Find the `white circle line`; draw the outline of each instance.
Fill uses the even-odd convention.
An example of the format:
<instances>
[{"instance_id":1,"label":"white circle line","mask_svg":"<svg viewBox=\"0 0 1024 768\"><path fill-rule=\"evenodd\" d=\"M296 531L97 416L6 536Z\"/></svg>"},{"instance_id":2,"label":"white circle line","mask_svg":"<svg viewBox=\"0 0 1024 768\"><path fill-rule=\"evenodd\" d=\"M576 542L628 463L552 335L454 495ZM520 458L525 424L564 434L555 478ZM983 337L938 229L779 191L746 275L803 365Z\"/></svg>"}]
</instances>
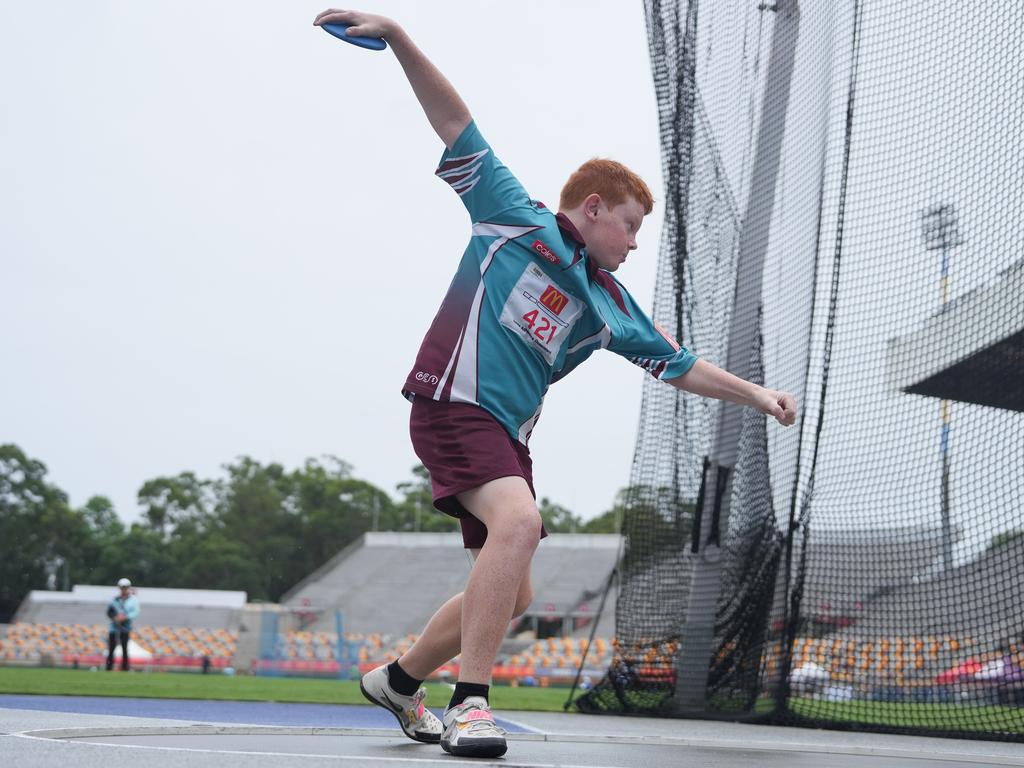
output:
<instances>
[{"instance_id":1,"label":"white circle line","mask_svg":"<svg viewBox=\"0 0 1024 768\"><path fill-rule=\"evenodd\" d=\"M670 746L739 751L755 751L836 754L864 757L889 757L919 760L940 760L959 763L1010 766L1024 766L1024 757L987 753L957 754L914 747L899 748L872 746L771 741L729 741L720 739L664 736L622 736L607 734L566 734L519 733L507 735L510 741L576 742L655 746ZM334 735L392 737L398 734L397 729L337 728L286 726L189 725L184 726L80 728L32 730L9 734L18 737L50 741L75 738L77 743L103 744L76 740L85 738L148 735ZM510 762L477 763L481 765L500 765L511 768ZM372 758L364 756L359 759L394 760L399 758ZM143 745L112 745L105 746L127 746L154 749ZM545 764L531 764L531 768L545 768ZM187 749L172 747L160 747L160 749ZM424 760L420 758L400 758L411 760ZM200 750L206 752L219 752L215 750Z\"/></svg>"},{"instance_id":2,"label":"white circle line","mask_svg":"<svg viewBox=\"0 0 1024 768\"><path fill-rule=\"evenodd\" d=\"M296 753L272 751L209 749L189 747L156 746L132 744L115 744L75 739L74 743L101 747L226 755L285 757L327 759L346 761L431 764L452 766L452 758L385 757L365 755L348 755L305 753ZM490 761L474 759L473 766L492 766L504 768L597 768L593 765L588 765L510 762L506 760ZM31 732L17 732L9 735L26 739L52 742L72 738L67 736L55 738L49 738L35 735ZM630 768L623 766L600 766L599 768Z\"/></svg>"}]
</instances>

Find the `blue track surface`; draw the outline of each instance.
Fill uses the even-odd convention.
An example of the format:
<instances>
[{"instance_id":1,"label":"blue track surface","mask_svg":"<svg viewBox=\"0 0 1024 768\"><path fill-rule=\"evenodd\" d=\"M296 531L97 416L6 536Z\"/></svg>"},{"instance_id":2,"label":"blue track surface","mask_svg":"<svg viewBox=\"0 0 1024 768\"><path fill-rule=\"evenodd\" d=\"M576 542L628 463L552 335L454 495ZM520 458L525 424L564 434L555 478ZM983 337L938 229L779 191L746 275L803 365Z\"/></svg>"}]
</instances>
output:
<instances>
[{"instance_id":1,"label":"blue track surface","mask_svg":"<svg viewBox=\"0 0 1024 768\"><path fill-rule=\"evenodd\" d=\"M183 720L196 722L239 723L258 725L352 728L398 728L396 719L381 708L370 706L258 702L65 696L12 695L0 695L0 708L20 709L102 715L115 715ZM496 718L499 725L511 733L529 732L521 726ZM443 712L438 709L430 708L439 718Z\"/></svg>"}]
</instances>

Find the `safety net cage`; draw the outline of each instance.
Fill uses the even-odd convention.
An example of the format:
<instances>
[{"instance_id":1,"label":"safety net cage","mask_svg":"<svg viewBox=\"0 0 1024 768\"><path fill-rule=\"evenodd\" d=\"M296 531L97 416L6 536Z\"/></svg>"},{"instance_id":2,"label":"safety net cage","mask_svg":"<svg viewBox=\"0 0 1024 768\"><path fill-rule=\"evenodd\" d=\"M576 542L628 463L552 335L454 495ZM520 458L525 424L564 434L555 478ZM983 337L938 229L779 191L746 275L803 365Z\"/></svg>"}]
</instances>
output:
<instances>
[{"instance_id":1,"label":"safety net cage","mask_svg":"<svg viewBox=\"0 0 1024 768\"><path fill-rule=\"evenodd\" d=\"M756 411L679 392L651 379L646 384L623 529L613 660L604 678L576 702L585 712L704 717L1024 741L1024 247L1024 153L1022 149L1024 3L866 0L666 0L645 2L667 191L653 316L696 354L745 378L796 394L802 412L796 425L785 429Z\"/></svg>"}]
</instances>

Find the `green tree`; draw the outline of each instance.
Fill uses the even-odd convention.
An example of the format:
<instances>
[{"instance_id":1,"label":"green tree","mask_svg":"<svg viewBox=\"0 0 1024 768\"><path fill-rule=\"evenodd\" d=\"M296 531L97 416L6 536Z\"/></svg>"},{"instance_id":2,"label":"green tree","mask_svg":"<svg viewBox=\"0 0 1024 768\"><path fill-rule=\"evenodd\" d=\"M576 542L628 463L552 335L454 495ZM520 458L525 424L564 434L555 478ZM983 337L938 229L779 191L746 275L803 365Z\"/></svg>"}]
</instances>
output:
<instances>
[{"instance_id":1,"label":"green tree","mask_svg":"<svg viewBox=\"0 0 1024 768\"><path fill-rule=\"evenodd\" d=\"M225 465L228 476L218 500L216 521L210 532L220 532L224 540L238 542L260 566L257 579L248 589L251 599L274 601L299 579L296 563L304 560L298 549L301 530L301 512L292 501L293 479L280 464L273 463L265 466L248 457L241 457L235 464Z\"/></svg>"},{"instance_id":2,"label":"green tree","mask_svg":"<svg viewBox=\"0 0 1024 768\"><path fill-rule=\"evenodd\" d=\"M100 539L115 537L123 535L125 531L124 525L118 516L112 502L107 497L98 495L91 497L79 511L84 518L91 531Z\"/></svg>"},{"instance_id":3,"label":"green tree","mask_svg":"<svg viewBox=\"0 0 1024 768\"><path fill-rule=\"evenodd\" d=\"M546 497L542 497L538 506L540 514L546 530L550 533L575 533L582 528L583 522L565 507L551 501Z\"/></svg>"},{"instance_id":4,"label":"green tree","mask_svg":"<svg viewBox=\"0 0 1024 768\"><path fill-rule=\"evenodd\" d=\"M302 578L328 560L364 533L373 529L375 522L379 531L382 521L392 516L393 503L385 492L369 483L352 477L350 465L335 457L326 457L325 461L308 460L302 469L293 473L293 495L291 500L301 519L301 536L300 541Z\"/></svg>"},{"instance_id":5,"label":"green tree","mask_svg":"<svg viewBox=\"0 0 1024 768\"><path fill-rule=\"evenodd\" d=\"M8 620L29 590L46 588L46 561L63 557L72 580L97 553L91 527L84 514L70 507L66 493L48 481L46 465L29 457L14 444L0 445L0 619Z\"/></svg>"},{"instance_id":6,"label":"green tree","mask_svg":"<svg viewBox=\"0 0 1024 768\"><path fill-rule=\"evenodd\" d=\"M622 489L617 498L617 505L621 505L623 512L622 532L628 540L623 561L623 568L644 568L651 559L655 559L663 552L679 553L688 545L693 523L694 504L680 498L672 488L643 485L637 485Z\"/></svg>"},{"instance_id":7,"label":"green tree","mask_svg":"<svg viewBox=\"0 0 1024 768\"><path fill-rule=\"evenodd\" d=\"M457 519L436 510L433 505L430 476L428 471L421 463L411 469L414 479L396 485L396 489L402 497L395 507L390 529L398 531L450 532L459 530L459 524Z\"/></svg>"},{"instance_id":8,"label":"green tree","mask_svg":"<svg viewBox=\"0 0 1024 768\"><path fill-rule=\"evenodd\" d=\"M621 533L621 527L622 519L624 508L617 502L612 508L601 514L583 523L578 530L582 533Z\"/></svg>"},{"instance_id":9,"label":"green tree","mask_svg":"<svg viewBox=\"0 0 1024 768\"><path fill-rule=\"evenodd\" d=\"M176 525L187 520L193 520L201 525L208 522L222 490L216 482L200 480L193 472L183 472L173 477L159 477L145 482L137 494L138 502L143 509L143 516L149 529L167 537Z\"/></svg>"},{"instance_id":10,"label":"green tree","mask_svg":"<svg viewBox=\"0 0 1024 768\"><path fill-rule=\"evenodd\" d=\"M187 586L192 588L237 590L251 592L251 585L260 583L261 577L261 565L241 542L227 538L222 531L204 532L198 535L181 537L178 541L181 554L177 586Z\"/></svg>"},{"instance_id":11,"label":"green tree","mask_svg":"<svg viewBox=\"0 0 1024 768\"><path fill-rule=\"evenodd\" d=\"M95 583L112 584L122 577L129 577L134 583L154 587L180 587L179 562L162 534L144 525L135 522L127 532L104 541L90 579Z\"/></svg>"}]
</instances>

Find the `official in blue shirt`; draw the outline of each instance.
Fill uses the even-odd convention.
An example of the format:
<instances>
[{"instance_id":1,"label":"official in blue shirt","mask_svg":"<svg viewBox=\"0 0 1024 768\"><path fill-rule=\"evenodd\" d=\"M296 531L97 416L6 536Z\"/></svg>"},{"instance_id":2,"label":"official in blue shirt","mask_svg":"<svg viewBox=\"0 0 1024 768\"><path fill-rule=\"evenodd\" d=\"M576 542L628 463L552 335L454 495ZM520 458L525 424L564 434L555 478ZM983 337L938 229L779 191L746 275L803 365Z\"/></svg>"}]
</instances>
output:
<instances>
[{"instance_id":1,"label":"official in blue shirt","mask_svg":"<svg viewBox=\"0 0 1024 768\"><path fill-rule=\"evenodd\" d=\"M131 593L131 583L129 579L123 578L118 581L119 594L112 599L108 605L106 613L110 621L110 627L108 639L108 654L106 665L108 671L112 669L115 649L119 643L122 651L121 669L125 671L129 669L128 643L134 619L140 614L139 600Z\"/></svg>"}]
</instances>

